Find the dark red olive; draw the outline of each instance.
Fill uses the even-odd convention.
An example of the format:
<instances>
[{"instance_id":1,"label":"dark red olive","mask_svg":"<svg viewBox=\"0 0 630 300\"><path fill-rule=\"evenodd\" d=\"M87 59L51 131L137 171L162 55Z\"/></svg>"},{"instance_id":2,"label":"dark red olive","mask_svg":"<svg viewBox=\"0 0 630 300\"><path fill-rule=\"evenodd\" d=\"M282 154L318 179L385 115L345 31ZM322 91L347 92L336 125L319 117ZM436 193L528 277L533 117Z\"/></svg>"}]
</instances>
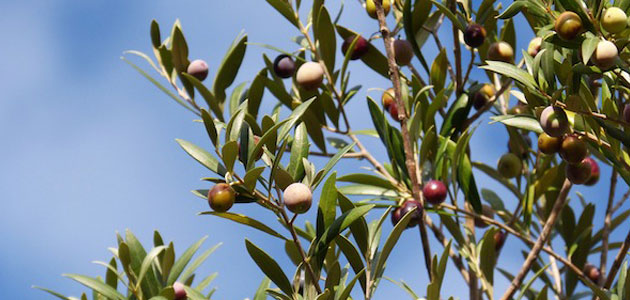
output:
<instances>
[{"instance_id":1,"label":"dark red olive","mask_svg":"<svg viewBox=\"0 0 630 300\"><path fill-rule=\"evenodd\" d=\"M490 219L494 219L494 210L488 205L484 204L483 206L482 204L482 215ZM489 224L484 221L481 217L475 217L474 219L474 223L476 227L480 228L484 228L488 226Z\"/></svg>"},{"instance_id":2,"label":"dark red olive","mask_svg":"<svg viewBox=\"0 0 630 300\"><path fill-rule=\"evenodd\" d=\"M585 159L579 163L575 164L566 164L566 174L567 178L571 183L576 184L585 184L589 179L591 175L591 165Z\"/></svg>"},{"instance_id":3,"label":"dark red olive","mask_svg":"<svg viewBox=\"0 0 630 300\"><path fill-rule=\"evenodd\" d=\"M277 56L274 62L274 72L278 77L283 78L288 78L292 77L295 71L295 63L291 56L284 54L280 54L282 55Z\"/></svg>"},{"instance_id":4,"label":"dark red olive","mask_svg":"<svg viewBox=\"0 0 630 300\"><path fill-rule=\"evenodd\" d=\"M438 205L442 203L446 199L447 195L447 191L446 187L442 181L436 180L431 180L424 185L423 190L423 194L426 201L434 205Z\"/></svg>"},{"instance_id":5,"label":"dark red olive","mask_svg":"<svg viewBox=\"0 0 630 300\"><path fill-rule=\"evenodd\" d=\"M398 111L398 107L396 103L394 102L392 102L387 108L390 115L394 120L399 121L399 117L398 116L399 112Z\"/></svg>"},{"instance_id":6,"label":"dark red olive","mask_svg":"<svg viewBox=\"0 0 630 300\"><path fill-rule=\"evenodd\" d=\"M599 281L601 274L600 270L596 267L593 265L589 263L588 263L586 264L585 265L583 271L586 277L587 277L592 281L596 283Z\"/></svg>"},{"instance_id":7,"label":"dark red olive","mask_svg":"<svg viewBox=\"0 0 630 300\"><path fill-rule=\"evenodd\" d=\"M484 27L476 23L472 23L467 26L464 32L464 40L467 45L472 48L477 48L483 44L486 36L486 31Z\"/></svg>"},{"instance_id":8,"label":"dark red olive","mask_svg":"<svg viewBox=\"0 0 630 300\"><path fill-rule=\"evenodd\" d=\"M589 164L591 169L589 178L585 183L585 185L590 186L591 186L595 185L598 181L600 177L600 169L598 164L597 161L590 157L588 157L584 159L584 163L585 162Z\"/></svg>"},{"instance_id":9,"label":"dark red olive","mask_svg":"<svg viewBox=\"0 0 630 300\"><path fill-rule=\"evenodd\" d=\"M350 59L355 60L359 59L368 52L369 48L369 44L366 39L361 36L359 36L355 44L354 49L351 55ZM348 49L356 37L356 36L352 35L345 39L342 45L341 49L343 54L346 55Z\"/></svg>"},{"instance_id":10,"label":"dark red olive","mask_svg":"<svg viewBox=\"0 0 630 300\"><path fill-rule=\"evenodd\" d=\"M505 243L507 236L503 231L498 231L494 234L495 250L496 252L500 251Z\"/></svg>"},{"instance_id":11,"label":"dark red olive","mask_svg":"<svg viewBox=\"0 0 630 300\"><path fill-rule=\"evenodd\" d=\"M626 123L630 123L630 104L626 104L623 111L623 118Z\"/></svg>"},{"instance_id":12,"label":"dark red olive","mask_svg":"<svg viewBox=\"0 0 630 300\"><path fill-rule=\"evenodd\" d=\"M418 202L414 200L406 200L402 205L392 212L392 223L395 225L409 212L413 209L417 208L412 215L408 224L406 228L410 228L420 224L422 215L422 205Z\"/></svg>"}]
</instances>

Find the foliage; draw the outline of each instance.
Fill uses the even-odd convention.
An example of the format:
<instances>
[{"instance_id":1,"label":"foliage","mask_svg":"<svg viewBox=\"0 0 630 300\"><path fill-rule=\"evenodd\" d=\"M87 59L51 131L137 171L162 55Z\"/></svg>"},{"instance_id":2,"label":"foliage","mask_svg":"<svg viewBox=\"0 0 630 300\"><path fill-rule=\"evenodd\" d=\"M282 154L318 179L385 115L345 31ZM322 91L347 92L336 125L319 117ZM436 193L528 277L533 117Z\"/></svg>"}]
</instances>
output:
<instances>
[{"instance_id":1,"label":"foliage","mask_svg":"<svg viewBox=\"0 0 630 300\"><path fill-rule=\"evenodd\" d=\"M276 299L347 299L353 291L370 300L384 277L388 258L405 228L419 226L427 275L430 279L425 296L431 300L447 297L441 289L448 260L452 262L470 288L470 299L514 298L547 299L549 291L561 300L593 296L602 299L625 299L629 289L627 267L620 267L630 244L630 236L624 241L609 241L610 233L619 227L630 211L616 213L628 196L614 203L617 177L630 184L630 109L629 28L611 34L601 16L611 6L630 12L630 0L517 0L504 7L493 0L391 0L392 16L386 17L379 1L370 1L370 15L378 17L367 44L355 36L360 34L342 25L341 11L333 14L323 0L313 0L307 19L297 13L303 1L267 0L298 32L296 50L286 51L270 45L249 43L246 33L237 36L219 65L211 85L188 73L188 46L179 21L174 24L168 37L164 38L157 22L150 24L154 59L135 50L126 53L141 56L173 88L173 92L127 58L123 59L182 106L198 115L215 151L206 150L185 140L176 140L185 151L217 177L204 177L207 182L229 184L235 191L237 205L255 205L276 215L279 226L232 212L202 212L251 227L285 244L286 253L296 265L292 271L278 264L273 256L249 240L245 240L246 251L275 286L264 280L255 299L266 299L265 294ZM366 104L375 128L367 130L352 130L345 108L362 87L351 85L352 51L361 51L360 60L377 74L391 80L393 88L382 105L368 96ZM487 111L494 126L502 126L509 137L509 148L523 164L507 162L501 169L471 159L470 140L476 132L475 124ZM594 227L595 206L582 199L581 212L569 204L569 192L578 181L595 184L599 177L592 164L610 165L613 170L604 227ZM278 76L278 63L264 54L262 68L250 81L233 85L249 45L258 45L291 57L298 73L288 82ZM320 189L316 221L309 222L287 211L282 190L294 183L303 183L312 191ZM497 264L505 239L523 241L528 247L521 270L506 270ZM450 202L432 205L424 202L422 187L427 178L445 182ZM513 17L522 15L537 37L525 51L515 51L517 29ZM544 134L560 139L562 156L542 153L527 140ZM340 159L365 159L373 168L368 172L343 174L334 167ZM485 173L513 194L509 203L475 179L475 174ZM381 162L361 143L361 135L378 137L386 149L387 161ZM395 57L407 54L392 41L397 34L404 34L417 61L398 67ZM605 273L595 276L585 270L589 254L599 254ZM596 160L585 166L582 157L567 159L575 147L584 146ZM443 48L441 26L451 23L453 50ZM463 43L462 33L468 41L473 31L483 32L485 40L472 48ZM512 282L505 292L495 289L495 269ZM439 51L432 59L425 57L424 47L432 40ZM444 250L435 252L430 249L428 228ZM399 285L417 300L419 294L405 283L389 279ZM390 233L383 232L383 224L390 214L395 226ZM271 111L262 110L263 97L276 103ZM346 52L339 58L337 36L344 40ZM475 67L485 71L486 78L469 76ZM484 82L494 87L492 93L480 94ZM207 200L208 190L199 189L194 194ZM405 201L415 201L419 208L406 209ZM615 260L607 260L609 252L618 248ZM374 222L368 222L367 214L379 214ZM325 164L320 170L314 166L316 160ZM299 68L309 61L309 72ZM563 254L556 246L563 242ZM531 269L533 276L524 282Z\"/></svg>"}]
</instances>

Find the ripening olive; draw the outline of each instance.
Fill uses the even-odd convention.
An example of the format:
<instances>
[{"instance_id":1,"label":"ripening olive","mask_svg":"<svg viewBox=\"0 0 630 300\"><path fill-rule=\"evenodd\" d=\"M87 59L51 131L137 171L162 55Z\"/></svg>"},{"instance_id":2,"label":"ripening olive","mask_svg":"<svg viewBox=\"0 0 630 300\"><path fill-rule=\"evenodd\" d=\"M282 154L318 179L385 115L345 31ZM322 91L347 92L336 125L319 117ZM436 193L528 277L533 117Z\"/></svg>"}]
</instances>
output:
<instances>
[{"instance_id":1,"label":"ripening olive","mask_svg":"<svg viewBox=\"0 0 630 300\"><path fill-rule=\"evenodd\" d=\"M399 39L394 41L393 45L396 63L401 66L405 66L410 64L412 59L414 55L413 49L411 43L408 41Z\"/></svg>"},{"instance_id":2,"label":"ripening olive","mask_svg":"<svg viewBox=\"0 0 630 300\"><path fill-rule=\"evenodd\" d=\"M591 186L595 185L598 181L600 177L600 169L598 163L593 158L589 157L588 157L584 159L584 162L588 163L590 166L591 170L589 179L585 182L585 185L590 186Z\"/></svg>"},{"instance_id":3,"label":"ripening olive","mask_svg":"<svg viewBox=\"0 0 630 300\"><path fill-rule=\"evenodd\" d=\"M426 201L434 205L438 205L442 203L446 199L447 195L447 191L446 187L442 181L436 180L431 180L424 185L423 190L423 194Z\"/></svg>"},{"instance_id":4,"label":"ripening olive","mask_svg":"<svg viewBox=\"0 0 630 300\"><path fill-rule=\"evenodd\" d=\"M490 45L487 52L486 60L499 61L508 63L512 63L514 58L514 51L511 45L503 41L499 41L501 42L496 42Z\"/></svg>"},{"instance_id":5,"label":"ripening olive","mask_svg":"<svg viewBox=\"0 0 630 300\"><path fill-rule=\"evenodd\" d=\"M296 76L296 81L298 85L307 90L313 90L318 88L322 84L324 75L324 71L322 67L319 63L315 62L307 62L302 64L298 70Z\"/></svg>"},{"instance_id":6,"label":"ripening olive","mask_svg":"<svg viewBox=\"0 0 630 300\"><path fill-rule=\"evenodd\" d=\"M208 195L208 201L210 206L214 211L221 212L225 212L229 210L233 205L235 201L236 193L230 185L226 183L218 183L209 190Z\"/></svg>"},{"instance_id":7,"label":"ripening olive","mask_svg":"<svg viewBox=\"0 0 630 300\"><path fill-rule=\"evenodd\" d=\"M591 165L585 159L580 162L576 164L566 164L566 176L568 180L574 184L582 184L586 183L589 179L591 175Z\"/></svg>"},{"instance_id":8,"label":"ripening olive","mask_svg":"<svg viewBox=\"0 0 630 300\"><path fill-rule=\"evenodd\" d=\"M374 2L375 1L379 1L381 4L383 8L385 16L387 16L389 12L391 7L390 2L390 0L366 0L366 9L369 16L374 19L377 19L376 6Z\"/></svg>"},{"instance_id":9,"label":"ripening olive","mask_svg":"<svg viewBox=\"0 0 630 300\"><path fill-rule=\"evenodd\" d=\"M282 55L277 56L274 62L273 69L274 67L274 72L278 77L283 78L288 78L292 77L295 71L295 63L291 56L284 54L280 54Z\"/></svg>"},{"instance_id":10,"label":"ripening olive","mask_svg":"<svg viewBox=\"0 0 630 300\"><path fill-rule=\"evenodd\" d=\"M539 135L538 142L538 149L543 153L548 155L552 155L560 151L562 145L562 141L563 139L559 137L553 137L543 132Z\"/></svg>"},{"instance_id":11,"label":"ripening olive","mask_svg":"<svg viewBox=\"0 0 630 300\"><path fill-rule=\"evenodd\" d=\"M534 57L540 52L542 44L543 39L540 37L534 37L530 42L528 46L528 54L533 57Z\"/></svg>"},{"instance_id":12,"label":"ripening olive","mask_svg":"<svg viewBox=\"0 0 630 300\"><path fill-rule=\"evenodd\" d=\"M554 28L558 36L562 39L568 41L572 40L578 36L582 32L583 28L582 21L580 17L576 13L569 11L565 11L555 20Z\"/></svg>"},{"instance_id":13,"label":"ripening olive","mask_svg":"<svg viewBox=\"0 0 630 300\"><path fill-rule=\"evenodd\" d=\"M392 88L388 88L390 89L385 90L383 94L382 95L382 104L385 109L389 109L389 106L395 103L395 90Z\"/></svg>"},{"instance_id":14,"label":"ripening olive","mask_svg":"<svg viewBox=\"0 0 630 300\"><path fill-rule=\"evenodd\" d=\"M188 65L186 73L190 74L196 78L201 81L205 80L208 74L209 67L208 67L207 63L203 60L198 59L193 61Z\"/></svg>"},{"instance_id":15,"label":"ripening olive","mask_svg":"<svg viewBox=\"0 0 630 300\"><path fill-rule=\"evenodd\" d=\"M312 193L309 187L302 183L293 183L286 188L283 193L283 199L284 203L288 209L290 211L297 214L301 214L306 212L310 209L312 202Z\"/></svg>"},{"instance_id":16,"label":"ripening olive","mask_svg":"<svg viewBox=\"0 0 630 300\"><path fill-rule=\"evenodd\" d=\"M187 295L186 290L185 292L184 286L183 284L179 282L175 282L172 286L172 287L174 291L174 299L177 300L182 300L186 299Z\"/></svg>"},{"instance_id":17,"label":"ripening olive","mask_svg":"<svg viewBox=\"0 0 630 300\"><path fill-rule=\"evenodd\" d=\"M486 36L486 32L485 28L481 25L474 23L470 23L466 28L464 32L464 40L467 45L472 48L477 48L481 46L484 42Z\"/></svg>"},{"instance_id":18,"label":"ripening olive","mask_svg":"<svg viewBox=\"0 0 630 300\"><path fill-rule=\"evenodd\" d=\"M565 112L562 108L551 106L547 106L542 112L540 116L540 123L543 130L549 135L553 137L560 137L569 131L569 123L568 118Z\"/></svg>"},{"instance_id":19,"label":"ripening olive","mask_svg":"<svg viewBox=\"0 0 630 300\"><path fill-rule=\"evenodd\" d=\"M483 204L482 207L482 215L487 218L492 219L494 219L494 210L489 205ZM474 218L474 223L476 227L480 228L484 228L488 226L489 224L485 222L482 218L478 216Z\"/></svg>"},{"instance_id":20,"label":"ripening olive","mask_svg":"<svg viewBox=\"0 0 630 300\"><path fill-rule=\"evenodd\" d=\"M500 251L505 243L507 236L505 232L501 231L497 231L493 236L495 244L495 252L496 252Z\"/></svg>"},{"instance_id":21,"label":"ripening olive","mask_svg":"<svg viewBox=\"0 0 630 300\"><path fill-rule=\"evenodd\" d=\"M353 41L357 38L353 51L350 57L351 60L355 60L359 59L366 54L369 49L367 40L361 36L356 36L352 35L345 39L342 45L341 49L343 54L346 55L349 48Z\"/></svg>"},{"instance_id":22,"label":"ripening olive","mask_svg":"<svg viewBox=\"0 0 630 300\"><path fill-rule=\"evenodd\" d=\"M568 135L563 139L560 151L560 156L566 161L571 164L576 164L581 162L586 157L588 153L588 149L586 143L576 135Z\"/></svg>"},{"instance_id":23,"label":"ripening olive","mask_svg":"<svg viewBox=\"0 0 630 300\"><path fill-rule=\"evenodd\" d=\"M600 279L601 273L599 269L593 265L589 263L584 264L583 272L587 278L588 277L591 281L595 282L593 283L598 283L599 279Z\"/></svg>"},{"instance_id":24,"label":"ripening olive","mask_svg":"<svg viewBox=\"0 0 630 300\"><path fill-rule=\"evenodd\" d=\"M477 110L478 110L485 106L489 101L495 94L495 90L493 86L489 84L484 84L473 96L473 107Z\"/></svg>"},{"instance_id":25,"label":"ripening olive","mask_svg":"<svg viewBox=\"0 0 630 300\"><path fill-rule=\"evenodd\" d=\"M397 209L399 217L396 223L403 217L413 209L417 208L412 214L407 227L408 229L417 225L421 222L422 214L422 205L418 202L414 200L407 200Z\"/></svg>"},{"instance_id":26,"label":"ripening olive","mask_svg":"<svg viewBox=\"0 0 630 300\"><path fill-rule=\"evenodd\" d=\"M397 103L393 102L394 103L391 103L387 109L390 114L390 115L394 120L399 121L399 116L398 107Z\"/></svg>"},{"instance_id":27,"label":"ripening olive","mask_svg":"<svg viewBox=\"0 0 630 300\"><path fill-rule=\"evenodd\" d=\"M502 176L506 178L512 178L516 177L521 174L523 166L522 161L519 157L512 153L507 153L502 156L498 162L497 169Z\"/></svg>"},{"instance_id":28,"label":"ripening olive","mask_svg":"<svg viewBox=\"0 0 630 300\"><path fill-rule=\"evenodd\" d=\"M524 103L519 101L517 104L508 110L508 113L513 115L526 114L529 112L529 108L527 104Z\"/></svg>"},{"instance_id":29,"label":"ripening olive","mask_svg":"<svg viewBox=\"0 0 630 300\"><path fill-rule=\"evenodd\" d=\"M628 123L630 123L630 104L626 104L624 107L623 112L623 120Z\"/></svg>"},{"instance_id":30,"label":"ripening olive","mask_svg":"<svg viewBox=\"0 0 630 300\"><path fill-rule=\"evenodd\" d=\"M606 40L607 41L600 41L597 46L594 53L593 52L592 60L595 65L604 70L608 69L614 66L616 60L618 56L618 50L615 44L611 42Z\"/></svg>"},{"instance_id":31,"label":"ripening olive","mask_svg":"<svg viewBox=\"0 0 630 300\"><path fill-rule=\"evenodd\" d=\"M601 22L601 26L607 31L611 33L618 33L622 31L626 28L628 20L626 13L621 9L617 7L609 7L605 12L602 17Z\"/></svg>"}]
</instances>

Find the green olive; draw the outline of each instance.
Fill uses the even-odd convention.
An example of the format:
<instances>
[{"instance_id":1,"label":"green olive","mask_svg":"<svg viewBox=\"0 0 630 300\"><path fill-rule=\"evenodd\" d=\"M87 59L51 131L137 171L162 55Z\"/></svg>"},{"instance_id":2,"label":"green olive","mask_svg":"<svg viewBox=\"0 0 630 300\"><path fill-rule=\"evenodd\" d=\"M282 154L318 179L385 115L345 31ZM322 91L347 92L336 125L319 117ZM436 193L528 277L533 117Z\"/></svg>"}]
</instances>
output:
<instances>
[{"instance_id":1,"label":"green olive","mask_svg":"<svg viewBox=\"0 0 630 300\"><path fill-rule=\"evenodd\" d=\"M374 2L375 0L370 0L366 0L366 9L369 16L374 19L377 19L376 6ZM385 16L387 16L389 12L391 7L390 0L382 0L382 5L384 12ZM376 1L380 1L378 0L376 0Z\"/></svg>"},{"instance_id":2,"label":"green olive","mask_svg":"<svg viewBox=\"0 0 630 300\"><path fill-rule=\"evenodd\" d=\"M621 9L617 7L609 7L602 16L601 21L601 26L607 31L611 33L618 33L622 31L626 28L627 24L627 16L625 12Z\"/></svg>"}]
</instances>

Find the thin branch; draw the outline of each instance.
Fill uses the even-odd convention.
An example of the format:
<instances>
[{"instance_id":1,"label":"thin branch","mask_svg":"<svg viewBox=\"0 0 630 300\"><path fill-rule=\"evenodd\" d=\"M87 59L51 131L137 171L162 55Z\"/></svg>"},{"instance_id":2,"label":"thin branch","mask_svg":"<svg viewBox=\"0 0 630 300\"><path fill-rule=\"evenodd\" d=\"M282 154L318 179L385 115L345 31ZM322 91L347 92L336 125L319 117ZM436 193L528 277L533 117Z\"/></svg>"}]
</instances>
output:
<instances>
[{"instance_id":1,"label":"thin branch","mask_svg":"<svg viewBox=\"0 0 630 300\"><path fill-rule=\"evenodd\" d=\"M407 126L407 113L401 96L399 70L395 60L393 45L393 40L388 29L383 8L379 1L374 1L378 18L380 31L382 35L387 55L390 77L394 90L399 113L398 118L401 124L401 131L403 139L404 150L406 158L405 162L409 176L411 181L413 198L420 203L424 204L421 194L419 182L417 174L416 159ZM431 251L427 236L426 228L424 222L424 209L421 213L422 224L419 225L425 262L425 266L430 279L431 279Z\"/></svg>"},{"instance_id":2,"label":"thin branch","mask_svg":"<svg viewBox=\"0 0 630 300\"><path fill-rule=\"evenodd\" d=\"M614 280L623 260L627 254L627 253L630 248L630 231L629 231L611 267L610 271L603 287L607 289L611 286Z\"/></svg>"},{"instance_id":3,"label":"thin branch","mask_svg":"<svg viewBox=\"0 0 630 300\"><path fill-rule=\"evenodd\" d=\"M613 200L615 196L615 189L616 187L618 174L616 170L613 169L611 177L609 196L606 211L604 226L602 233L602 249L600 261L600 269L601 275L598 282L599 286L603 286L606 272L607 259L607 255L609 250L609 237L611 225Z\"/></svg>"},{"instance_id":4,"label":"thin branch","mask_svg":"<svg viewBox=\"0 0 630 300\"><path fill-rule=\"evenodd\" d=\"M466 284L469 284L469 274L465 267L462 259L460 255L457 254L450 248L449 255L453 261L453 262L460 272ZM445 247L449 244L441 229L436 226L428 216L425 216L425 221L427 225L431 230L438 241Z\"/></svg>"},{"instance_id":5,"label":"thin branch","mask_svg":"<svg viewBox=\"0 0 630 300\"><path fill-rule=\"evenodd\" d=\"M572 186L571 182L566 178L550 214L541 233L536 242L530 251L519 273L515 276L507 290L501 298L501 300L506 300L511 299L515 292L517 291L526 275L529 271L533 263L537 258L540 252L549 238L558 216L564 207L569 192Z\"/></svg>"}]
</instances>

